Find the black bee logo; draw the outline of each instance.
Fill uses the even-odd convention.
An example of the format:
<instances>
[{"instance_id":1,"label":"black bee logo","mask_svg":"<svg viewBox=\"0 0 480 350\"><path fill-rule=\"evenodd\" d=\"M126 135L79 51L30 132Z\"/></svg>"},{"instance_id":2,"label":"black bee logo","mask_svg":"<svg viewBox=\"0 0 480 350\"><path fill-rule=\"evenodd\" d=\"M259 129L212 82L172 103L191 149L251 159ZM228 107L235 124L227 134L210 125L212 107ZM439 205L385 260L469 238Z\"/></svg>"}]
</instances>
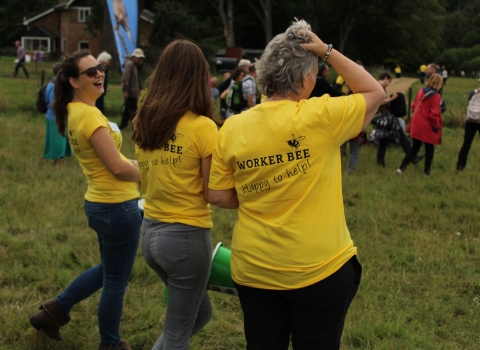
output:
<instances>
[{"instance_id":1,"label":"black bee logo","mask_svg":"<svg viewBox=\"0 0 480 350\"><path fill-rule=\"evenodd\" d=\"M305 138L305 136L294 137L296 136L293 133L292 135L292 139L287 141L286 141L288 145L292 148L298 149L300 145L300 141L303 141Z\"/></svg>"},{"instance_id":2,"label":"black bee logo","mask_svg":"<svg viewBox=\"0 0 480 350\"><path fill-rule=\"evenodd\" d=\"M73 130L69 130L70 137L71 136L73 136Z\"/></svg>"},{"instance_id":3,"label":"black bee logo","mask_svg":"<svg viewBox=\"0 0 480 350\"><path fill-rule=\"evenodd\" d=\"M170 141L171 139L172 143L175 143L177 139L181 138L185 135L181 134L175 133L170 137Z\"/></svg>"}]
</instances>

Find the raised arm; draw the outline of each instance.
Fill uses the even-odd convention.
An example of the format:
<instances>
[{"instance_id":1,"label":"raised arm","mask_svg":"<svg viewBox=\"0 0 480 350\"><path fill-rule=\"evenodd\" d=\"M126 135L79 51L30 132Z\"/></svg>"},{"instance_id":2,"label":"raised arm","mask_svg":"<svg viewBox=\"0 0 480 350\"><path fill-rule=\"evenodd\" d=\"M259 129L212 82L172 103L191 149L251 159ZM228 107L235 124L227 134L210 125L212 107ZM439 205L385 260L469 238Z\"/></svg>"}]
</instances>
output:
<instances>
[{"instance_id":1,"label":"raised arm","mask_svg":"<svg viewBox=\"0 0 480 350\"><path fill-rule=\"evenodd\" d=\"M378 82L362 67L345 56L336 50L332 49L328 58L328 62L336 71L340 75L341 75L348 84L353 93L358 93L364 96L366 103L366 113L362 127L362 131L368 125L373 118L378 108L385 98L385 92ZM302 44L305 48L311 51L321 58L325 57L328 50L328 45L324 43L317 35L311 32L311 42Z\"/></svg>"},{"instance_id":2,"label":"raised arm","mask_svg":"<svg viewBox=\"0 0 480 350\"><path fill-rule=\"evenodd\" d=\"M122 159L106 127L99 127L92 135L90 138L90 142L98 155L109 171L117 178L124 181L139 182L140 180L140 174L137 166L128 161Z\"/></svg>"},{"instance_id":3,"label":"raised arm","mask_svg":"<svg viewBox=\"0 0 480 350\"><path fill-rule=\"evenodd\" d=\"M222 92L220 96L220 99L226 99L227 96L230 89L228 88Z\"/></svg>"}]
</instances>

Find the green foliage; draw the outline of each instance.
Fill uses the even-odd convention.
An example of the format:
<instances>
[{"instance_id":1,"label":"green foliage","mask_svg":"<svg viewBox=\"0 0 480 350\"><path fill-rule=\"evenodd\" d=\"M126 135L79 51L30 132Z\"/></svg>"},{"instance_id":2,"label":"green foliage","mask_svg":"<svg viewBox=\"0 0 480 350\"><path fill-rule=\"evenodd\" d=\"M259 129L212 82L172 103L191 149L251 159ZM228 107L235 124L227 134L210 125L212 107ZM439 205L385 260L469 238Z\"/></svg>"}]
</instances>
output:
<instances>
[{"instance_id":1,"label":"green foliage","mask_svg":"<svg viewBox=\"0 0 480 350\"><path fill-rule=\"evenodd\" d=\"M220 46L221 38L219 31L221 27L213 25L216 22L211 17L203 18L194 10L198 10L198 6L188 1L172 0L165 0L167 1L156 2L153 9L154 15L154 23L150 35L150 43L163 47L171 41L177 38L181 37L193 40L199 44L207 57Z\"/></svg>"},{"instance_id":2,"label":"green foliage","mask_svg":"<svg viewBox=\"0 0 480 350\"><path fill-rule=\"evenodd\" d=\"M445 24L442 37L444 42L444 48L470 47L474 45L477 45L480 39L480 0L472 0L470 1L460 1L457 5L452 7L452 11L445 19Z\"/></svg>"},{"instance_id":3,"label":"green foliage","mask_svg":"<svg viewBox=\"0 0 480 350\"><path fill-rule=\"evenodd\" d=\"M453 48L447 49L438 57L438 61L447 66L451 69L458 71L462 70L469 71L476 71L480 70L480 45L478 45L468 48Z\"/></svg>"},{"instance_id":4,"label":"green foliage","mask_svg":"<svg viewBox=\"0 0 480 350\"><path fill-rule=\"evenodd\" d=\"M92 7L90 15L86 21L87 29L92 36L97 36L103 30L104 26L103 20L104 18L104 14L105 0L88 0L88 5Z\"/></svg>"}]
</instances>

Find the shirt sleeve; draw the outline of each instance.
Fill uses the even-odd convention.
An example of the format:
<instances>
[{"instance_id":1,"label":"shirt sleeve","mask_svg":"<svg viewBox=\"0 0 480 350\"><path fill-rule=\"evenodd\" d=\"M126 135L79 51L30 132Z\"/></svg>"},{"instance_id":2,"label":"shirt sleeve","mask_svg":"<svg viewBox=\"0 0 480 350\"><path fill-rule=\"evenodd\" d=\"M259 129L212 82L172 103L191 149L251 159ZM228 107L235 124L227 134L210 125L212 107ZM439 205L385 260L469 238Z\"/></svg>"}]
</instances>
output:
<instances>
[{"instance_id":1,"label":"shirt sleeve","mask_svg":"<svg viewBox=\"0 0 480 350\"><path fill-rule=\"evenodd\" d=\"M248 79L243 83L244 91L246 95L251 94L255 95L256 93L256 88L255 83L253 79Z\"/></svg>"},{"instance_id":2,"label":"shirt sleeve","mask_svg":"<svg viewBox=\"0 0 480 350\"><path fill-rule=\"evenodd\" d=\"M338 97L333 98L327 95L319 98L312 98L308 100L302 100L307 105L308 111L307 115L313 118L310 122L314 128L318 127L329 130L334 143L340 147L344 142L357 136L360 132L365 117L366 109L366 105L365 98L360 94L354 94L346 96Z\"/></svg>"},{"instance_id":3,"label":"shirt sleeve","mask_svg":"<svg viewBox=\"0 0 480 350\"><path fill-rule=\"evenodd\" d=\"M127 61L124 68L124 73L122 77L122 90L123 92L127 92L129 87L130 78L132 67L132 65Z\"/></svg>"},{"instance_id":4,"label":"shirt sleeve","mask_svg":"<svg viewBox=\"0 0 480 350\"><path fill-rule=\"evenodd\" d=\"M202 123L198 130L200 131L196 133L197 137L197 143L196 141L199 157L201 158L205 158L209 156L213 153L216 138L218 130L216 124L211 120L205 117L204 118L206 122Z\"/></svg>"},{"instance_id":5,"label":"shirt sleeve","mask_svg":"<svg viewBox=\"0 0 480 350\"><path fill-rule=\"evenodd\" d=\"M108 130L108 121L101 113L96 107L90 107L83 110L81 118L84 120L83 134L84 132L85 137L89 140L93 133L100 127L106 127Z\"/></svg>"},{"instance_id":6,"label":"shirt sleeve","mask_svg":"<svg viewBox=\"0 0 480 350\"><path fill-rule=\"evenodd\" d=\"M228 167L225 161L225 151L226 147L225 142L225 126L220 129L217 135L215 146L213 153L210 174L209 183L208 187L214 190L225 190L230 189L235 187L235 180L233 174L234 170Z\"/></svg>"},{"instance_id":7,"label":"shirt sleeve","mask_svg":"<svg viewBox=\"0 0 480 350\"><path fill-rule=\"evenodd\" d=\"M47 105L51 108L53 103L54 95L54 84L52 83L50 83L47 85L45 97Z\"/></svg>"}]
</instances>

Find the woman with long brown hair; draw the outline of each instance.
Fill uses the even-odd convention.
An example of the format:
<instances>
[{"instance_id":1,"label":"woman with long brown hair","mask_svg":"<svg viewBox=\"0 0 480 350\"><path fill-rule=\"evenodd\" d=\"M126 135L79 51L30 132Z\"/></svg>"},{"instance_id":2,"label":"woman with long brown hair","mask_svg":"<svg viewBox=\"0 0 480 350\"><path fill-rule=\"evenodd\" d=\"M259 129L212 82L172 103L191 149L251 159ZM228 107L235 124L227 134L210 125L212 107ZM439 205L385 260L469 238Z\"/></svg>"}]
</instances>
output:
<instances>
[{"instance_id":1,"label":"woman with long brown hair","mask_svg":"<svg viewBox=\"0 0 480 350\"><path fill-rule=\"evenodd\" d=\"M210 230L212 226L212 215L208 202L208 185L211 157L218 128L213 121L212 99L208 80L209 66L198 46L187 40L175 40L164 49L150 78L147 95L133 122L133 139L136 144L136 155L140 170L143 195L145 199L142 229L142 245L143 255L147 263L158 275L168 288L168 303L163 332L154 346L153 350L168 349L188 349L190 338L206 325L211 317L211 307L206 288L211 267L212 245Z\"/></svg>"},{"instance_id":2,"label":"woman with long brown hair","mask_svg":"<svg viewBox=\"0 0 480 350\"><path fill-rule=\"evenodd\" d=\"M104 73L106 68L104 63L100 63L85 49L66 56L57 77L55 87L55 97L53 108L59 133L64 135L66 131L70 145L88 181L88 187L85 197L84 206L89 226L97 233L101 256L101 260L99 264L83 272L56 298L43 302L40 310L29 318L30 322L36 329L44 331L49 338L56 340L63 340L60 328L70 321L70 311L76 304L102 289L98 310L98 320L101 339L97 350L130 350L128 343L120 338L119 330L124 296L133 267L138 245L141 217L137 202L139 196L138 183L140 176L136 162L128 160L120 151L122 143L122 136L117 125L109 121L95 106L96 99L103 94Z\"/></svg>"}]
</instances>

